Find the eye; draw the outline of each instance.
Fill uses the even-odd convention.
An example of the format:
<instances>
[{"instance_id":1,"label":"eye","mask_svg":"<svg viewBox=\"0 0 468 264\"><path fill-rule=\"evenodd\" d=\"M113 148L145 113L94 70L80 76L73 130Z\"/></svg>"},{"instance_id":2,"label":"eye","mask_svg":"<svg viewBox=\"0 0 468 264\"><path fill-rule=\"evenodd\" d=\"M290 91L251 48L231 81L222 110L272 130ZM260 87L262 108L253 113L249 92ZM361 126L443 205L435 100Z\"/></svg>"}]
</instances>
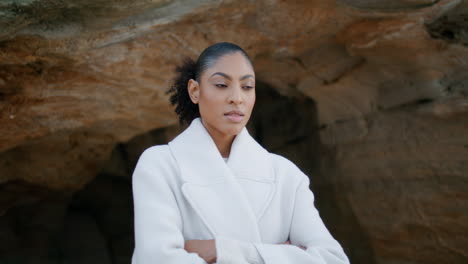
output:
<instances>
[{"instance_id":1,"label":"eye","mask_svg":"<svg viewBox=\"0 0 468 264\"><path fill-rule=\"evenodd\" d=\"M215 84L216 87L221 88L227 87L227 85L223 84Z\"/></svg>"},{"instance_id":2,"label":"eye","mask_svg":"<svg viewBox=\"0 0 468 264\"><path fill-rule=\"evenodd\" d=\"M255 88L252 86L244 86L243 88L247 90Z\"/></svg>"}]
</instances>

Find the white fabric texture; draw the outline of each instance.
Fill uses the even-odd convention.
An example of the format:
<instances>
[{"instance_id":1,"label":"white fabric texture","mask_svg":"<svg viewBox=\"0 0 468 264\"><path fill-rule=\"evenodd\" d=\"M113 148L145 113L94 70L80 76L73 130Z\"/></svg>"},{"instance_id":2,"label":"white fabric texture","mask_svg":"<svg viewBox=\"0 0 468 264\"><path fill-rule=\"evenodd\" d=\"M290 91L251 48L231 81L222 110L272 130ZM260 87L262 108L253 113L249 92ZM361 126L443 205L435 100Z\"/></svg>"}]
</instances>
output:
<instances>
[{"instance_id":1,"label":"white fabric texture","mask_svg":"<svg viewBox=\"0 0 468 264\"><path fill-rule=\"evenodd\" d=\"M210 135L206 130L200 118L195 118L187 129L166 145L158 145L147 149L140 157L132 178L133 188L135 223L135 247L131 264L170 263L204 264L206 262L196 254L184 250L184 241L195 239L215 239L217 258L217 264L241 264L245 263L266 264L345 264L349 261L342 248L325 227L314 205L314 196L309 187L309 178L296 166L284 157L268 152L253 139L245 128L235 137L227 162L223 159ZM293 245L282 245L288 238ZM304 246L306 250L297 247Z\"/></svg>"}]
</instances>

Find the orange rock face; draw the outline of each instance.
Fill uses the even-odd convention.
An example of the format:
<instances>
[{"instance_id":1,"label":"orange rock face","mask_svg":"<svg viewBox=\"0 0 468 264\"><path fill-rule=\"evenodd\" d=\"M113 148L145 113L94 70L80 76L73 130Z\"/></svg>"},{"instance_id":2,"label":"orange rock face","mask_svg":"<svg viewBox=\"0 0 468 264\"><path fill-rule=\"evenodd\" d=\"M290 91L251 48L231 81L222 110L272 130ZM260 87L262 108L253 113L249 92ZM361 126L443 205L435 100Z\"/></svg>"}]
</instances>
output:
<instances>
[{"instance_id":1,"label":"orange rock face","mask_svg":"<svg viewBox=\"0 0 468 264\"><path fill-rule=\"evenodd\" d=\"M285 98L313 100L316 118L309 120L320 138L304 144L321 144L310 171L317 193L332 202L320 204L331 227L355 263L465 263L467 258L468 126L468 2L463 0L406 0L240 1L136 0L110 1L8 0L0 3L0 186L20 182L29 186L73 193L81 189L100 172L117 144L154 129L174 126L177 119L165 93L174 75L174 67L188 56L194 58L208 45L221 41L229 41L241 45L253 59L257 80ZM4 213L18 204L7 198L0 209ZM292 148L292 142L284 153L307 151Z\"/></svg>"}]
</instances>

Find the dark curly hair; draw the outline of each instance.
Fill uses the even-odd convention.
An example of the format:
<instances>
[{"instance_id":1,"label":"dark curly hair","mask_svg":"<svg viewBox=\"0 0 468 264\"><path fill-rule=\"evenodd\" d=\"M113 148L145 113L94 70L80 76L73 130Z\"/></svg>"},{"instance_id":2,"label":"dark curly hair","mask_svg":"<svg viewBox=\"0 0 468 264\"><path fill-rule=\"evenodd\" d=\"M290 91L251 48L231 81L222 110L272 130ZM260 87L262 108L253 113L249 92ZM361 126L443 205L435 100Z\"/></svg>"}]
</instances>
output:
<instances>
[{"instance_id":1,"label":"dark curly hair","mask_svg":"<svg viewBox=\"0 0 468 264\"><path fill-rule=\"evenodd\" d=\"M171 87L167 90L166 94L170 94L170 101L171 105L176 106L175 111L179 117L179 121L181 125L185 123L190 124L192 120L200 116L198 104L194 104L190 99L187 87L189 80L192 79L200 83L200 77L205 70L215 64L216 60L222 56L228 54L239 52L252 64L248 54L240 47L232 43L225 42L221 42L212 45L207 48L201 53L196 62L190 58L186 58L182 64L176 67L176 76Z\"/></svg>"}]
</instances>

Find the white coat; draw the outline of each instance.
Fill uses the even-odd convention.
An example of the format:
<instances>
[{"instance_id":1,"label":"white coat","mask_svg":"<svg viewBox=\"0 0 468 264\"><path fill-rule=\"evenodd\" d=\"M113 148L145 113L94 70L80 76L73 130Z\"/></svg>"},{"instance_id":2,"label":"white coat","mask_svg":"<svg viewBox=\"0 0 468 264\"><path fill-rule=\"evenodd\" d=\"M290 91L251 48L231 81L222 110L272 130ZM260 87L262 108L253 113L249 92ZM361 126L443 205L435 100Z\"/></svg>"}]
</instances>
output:
<instances>
[{"instance_id":1,"label":"white coat","mask_svg":"<svg viewBox=\"0 0 468 264\"><path fill-rule=\"evenodd\" d=\"M314 196L309 187L309 179L298 167L284 157L268 152L251 137L245 127L234 139L228 161L224 161L214 142L199 118L195 118L187 129L166 145L159 145L148 148L140 157L133 174L133 187L135 226L135 247L131 264L206 264L204 260L196 254L184 250L184 240L201 239L215 239L217 258L217 264L242 264L246 263L283 264L339 264L350 263L339 243L333 238L323 223L314 205ZM279 245L289 239L293 245ZM294 245L300 245L308 248L304 250Z\"/></svg>"}]
</instances>

